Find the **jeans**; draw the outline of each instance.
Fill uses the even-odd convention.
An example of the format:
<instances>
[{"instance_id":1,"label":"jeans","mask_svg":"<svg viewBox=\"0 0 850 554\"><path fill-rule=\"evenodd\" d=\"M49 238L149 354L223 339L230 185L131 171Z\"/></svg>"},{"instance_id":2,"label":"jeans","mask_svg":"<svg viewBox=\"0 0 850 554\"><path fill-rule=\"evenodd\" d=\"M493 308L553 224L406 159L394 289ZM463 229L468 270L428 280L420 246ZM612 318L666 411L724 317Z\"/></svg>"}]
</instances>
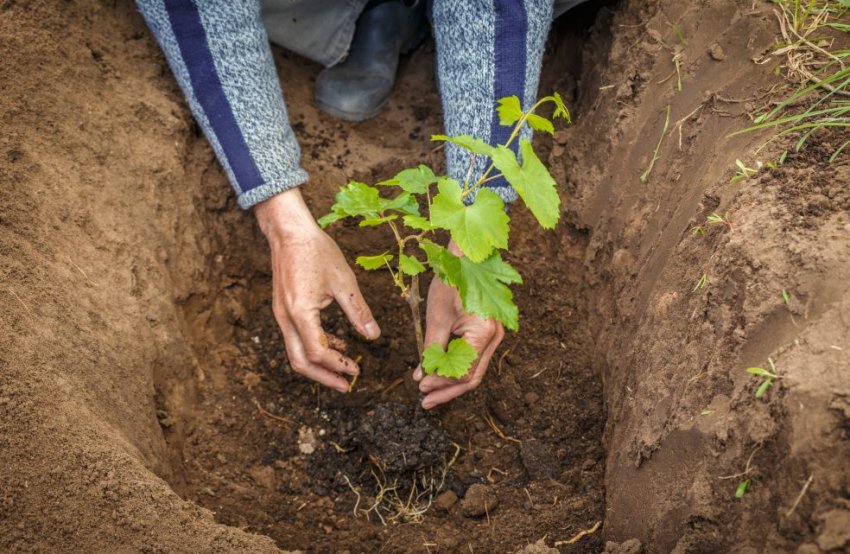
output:
<instances>
[{"instance_id":1,"label":"jeans","mask_svg":"<svg viewBox=\"0 0 850 554\"><path fill-rule=\"evenodd\" d=\"M354 35L356 21L369 0L262 0L263 19L270 41L288 50L328 67L335 65L345 59ZM589 0L554 0L554 17L558 17L570 9Z\"/></svg>"}]
</instances>

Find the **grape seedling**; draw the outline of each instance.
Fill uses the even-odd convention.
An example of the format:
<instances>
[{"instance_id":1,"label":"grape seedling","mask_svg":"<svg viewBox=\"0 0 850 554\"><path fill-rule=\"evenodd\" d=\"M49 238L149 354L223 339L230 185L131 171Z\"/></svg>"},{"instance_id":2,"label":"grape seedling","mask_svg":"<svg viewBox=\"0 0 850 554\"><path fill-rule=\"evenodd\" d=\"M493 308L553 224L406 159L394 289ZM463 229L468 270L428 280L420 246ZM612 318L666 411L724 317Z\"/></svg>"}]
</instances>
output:
<instances>
[{"instance_id":1,"label":"grape seedling","mask_svg":"<svg viewBox=\"0 0 850 554\"><path fill-rule=\"evenodd\" d=\"M469 174L462 183L448 176L438 176L426 165L402 170L395 177L372 186L361 182L351 182L339 190L330 213L318 220L323 227L347 218L357 218L360 227L387 226L395 237L396 247L393 251L359 256L355 262L366 270L386 269L411 310L418 349L425 373L455 378L466 376L477 356L475 349L461 337L451 340L445 349L439 343L424 347L420 310L420 277L428 271L457 290L466 311L501 322L508 329L518 331L518 312L510 286L522 282L521 275L501 256L508 248L510 218L501 197L484 185L501 177L511 184L543 229L553 229L560 218L560 199L549 171L536 154L530 141L519 136L526 125L534 129L554 134L553 121L535 112L549 102L555 106L552 119L563 118L569 122L569 113L560 96L555 93L538 101L525 112L516 96L502 98L497 108L500 124L514 129L505 143L494 146L468 135L455 136L435 135L431 140L453 143L470 152L473 162L477 156L487 156L491 164L474 182ZM434 240L437 230L446 230L464 254L459 257Z\"/></svg>"}]
</instances>

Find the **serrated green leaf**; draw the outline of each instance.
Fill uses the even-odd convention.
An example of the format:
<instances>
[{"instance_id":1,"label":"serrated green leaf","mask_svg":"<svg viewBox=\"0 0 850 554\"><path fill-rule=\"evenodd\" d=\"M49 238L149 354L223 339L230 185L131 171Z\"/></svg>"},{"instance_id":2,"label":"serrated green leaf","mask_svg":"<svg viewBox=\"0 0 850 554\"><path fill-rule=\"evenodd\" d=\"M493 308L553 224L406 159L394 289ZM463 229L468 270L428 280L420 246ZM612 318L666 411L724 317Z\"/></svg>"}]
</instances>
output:
<instances>
[{"instance_id":1,"label":"serrated green leaf","mask_svg":"<svg viewBox=\"0 0 850 554\"><path fill-rule=\"evenodd\" d=\"M492 157L494 165L500 170L507 180L514 188L543 228L548 229L554 228L560 217L560 198L555 187L556 183L546 168L536 155L530 142L523 138L520 142L520 152L524 163L520 166L513 151L501 145L494 150Z\"/></svg>"},{"instance_id":2,"label":"serrated green leaf","mask_svg":"<svg viewBox=\"0 0 850 554\"><path fill-rule=\"evenodd\" d=\"M758 399L762 398L772 384L772 379L767 379L761 383L757 390L754 397Z\"/></svg>"},{"instance_id":3,"label":"serrated green leaf","mask_svg":"<svg viewBox=\"0 0 850 554\"><path fill-rule=\"evenodd\" d=\"M468 373L473 363L478 357L476 350L464 338L457 338L449 342L445 351L439 343L430 344L423 352L422 367L426 375L435 373L439 376L460 379Z\"/></svg>"},{"instance_id":4,"label":"serrated green leaf","mask_svg":"<svg viewBox=\"0 0 850 554\"><path fill-rule=\"evenodd\" d=\"M433 135L431 138L432 141L445 141L453 143L469 151L482 155L491 156L494 148L481 139L475 138L469 135L462 135L453 137L449 137L445 135Z\"/></svg>"},{"instance_id":5,"label":"serrated green leaf","mask_svg":"<svg viewBox=\"0 0 850 554\"><path fill-rule=\"evenodd\" d=\"M466 257L457 257L441 246L428 242L421 242L420 247L426 254L430 266L441 280L458 290L464 308L467 312L477 314L486 319L491 317L501 322L505 327L514 331L518 330L518 310L513 301L513 295L508 285L522 282L522 278L516 270L501 258L497 251L481 263L474 263Z\"/></svg>"},{"instance_id":6,"label":"serrated green leaf","mask_svg":"<svg viewBox=\"0 0 850 554\"><path fill-rule=\"evenodd\" d=\"M379 190L361 182L352 181L346 186L340 189L336 196L336 202L332 208L332 212L344 216L359 216L367 218L374 218L379 217L379 212L383 209L386 204L386 200L380 197Z\"/></svg>"},{"instance_id":7,"label":"serrated green leaf","mask_svg":"<svg viewBox=\"0 0 850 554\"><path fill-rule=\"evenodd\" d=\"M498 106L496 109L502 126L511 126L519 120L523 116L523 112L519 98L516 96L511 96L498 99Z\"/></svg>"},{"instance_id":8,"label":"serrated green leaf","mask_svg":"<svg viewBox=\"0 0 850 554\"><path fill-rule=\"evenodd\" d=\"M429 231L434 229L429 220L421 216L411 215L403 215L403 221L404 225L410 228L425 231Z\"/></svg>"},{"instance_id":9,"label":"serrated green leaf","mask_svg":"<svg viewBox=\"0 0 850 554\"><path fill-rule=\"evenodd\" d=\"M744 496L748 489L750 485L750 480L748 479L739 483L736 489L735 497L740 499Z\"/></svg>"},{"instance_id":10,"label":"serrated green leaf","mask_svg":"<svg viewBox=\"0 0 850 554\"><path fill-rule=\"evenodd\" d=\"M394 256L384 252L383 254L371 256L358 256L356 259L356 263L367 270L375 270L383 267L392 260Z\"/></svg>"},{"instance_id":11,"label":"serrated green leaf","mask_svg":"<svg viewBox=\"0 0 850 554\"><path fill-rule=\"evenodd\" d=\"M759 376L772 378L776 377L776 375L762 368L758 367L750 367L746 369L748 373Z\"/></svg>"},{"instance_id":12,"label":"serrated green leaf","mask_svg":"<svg viewBox=\"0 0 850 554\"><path fill-rule=\"evenodd\" d=\"M419 205L415 196L407 192L403 192L393 199L385 200L383 210L396 210L406 215L417 216L419 215Z\"/></svg>"},{"instance_id":13,"label":"serrated green leaf","mask_svg":"<svg viewBox=\"0 0 850 554\"><path fill-rule=\"evenodd\" d=\"M377 226L390 221L397 219L398 215L396 214L392 214L387 216L379 218L367 218L362 220L359 224L360 227L366 227Z\"/></svg>"},{"instance_id":14,"label":"serrated green leaf","mask_svg":"<svg viewBox=\"0 0 850 554\"><path fill-rule=\"evenodd\" d=\"M401 171L392 179L376 183L381 186L399 186L405 191L414 194L424 194L427 190L429 186L437 181L437 177L430 168L424 165L420 165L416 168L406 169Z\"/></svg>"},{"instance_id":15,"label":"serrated green leaf","mask_svg":"<svg viewBox=\"0 0 850 554\"><path fill-rule=\"evenodd\" d=\"M554 92L552 96L553 101L556 107L553 116L554 118L561 117L565 119L569 123L571 123L571 117L569 111L566 106L562 98L558 92Z\"/></svg>"},{"instance_id":16,"label":"serrated green leaf","mask_svg":"<svg viewBox=\"0 0 850 554\"><path fill-rule=\"evenodd\" d=\"M402 253L399 258L399 268L404 274L411 275L417 275L425 271L425 266L416 258Z\"/></svg>"},{"instance_id":17,"label":"serrated green leaf","mask_svg":"<svg viewBox=\"0 0 850 554\"><path fill-rule=\"evenodd\" d=\"M449 230L452 237L467 257L472 261L477 263L486 259L494 250L508 248L509 218L504 211L504 203L499 196L489 189L483 188L479 190L473 203L468 206L464 204L460 185L452 179L443 179L438 186L439 192L433 201L431 209L431 224L436 227Z\"/></svg>"},{"instance_id":18,"label":"serrated green leaf","mask_svg":"<svg viewBox=\"0 0 850 554\"><path fill-rule=\"evenodd\" d=\"M541 116L534 114L529 114L527 118L527 122L534 130L546 132L550 134L550 135L554 135L554 127L551 121Z\"/></svg>"}]
</instances>

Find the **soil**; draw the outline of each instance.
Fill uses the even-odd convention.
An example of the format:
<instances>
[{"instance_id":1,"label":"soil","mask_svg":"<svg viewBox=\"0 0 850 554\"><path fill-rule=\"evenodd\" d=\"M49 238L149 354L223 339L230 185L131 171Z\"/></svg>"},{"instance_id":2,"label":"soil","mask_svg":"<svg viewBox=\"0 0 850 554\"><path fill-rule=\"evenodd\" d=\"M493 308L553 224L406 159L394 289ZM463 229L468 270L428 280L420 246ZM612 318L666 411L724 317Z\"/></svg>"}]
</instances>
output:
<instances>
[{"instance_id":1,"label":"soil","mask_svg":"<svg viewBox=\"0 0 850 554\"><path fill-rule=\"evenodd\" d=\"M358 280L385 334L373 344L358 339L337 309L324 314L324 327L345 341L365 371L347 396L318 388L290 370L271 308L267 247L250 214L241 211L139 15L130 2L6 2L0 3L0 180L0 441L0 552L547 552L683 552L850 552L850 361L850 291L850 201L847 156L828 163L829 154L848 138L836 130L813 135L811 145L774 170L734 183L735 161L776 160L783 144L753 154L768 135L728 137L771 100L775 63L753 64L774 42L778 27L769 2L628 0L585 6L555 24L540 90L559 90L568 98L575 124L537 141L563 188L564 219L555 232L540 233L522 208L514 212L511 259L526 279L516 290L523 328L506 339L480 388L432 414L423 413L404 379L417 361L407 309L384 275L358 272ZM442 166L442 154L426 139L442 129L430 42L402 62L397 90L383 115L353 126L320 113L310 101L318 66L276 48L275 57L311 181L303 190L317 215L327 210L339 185L349 179L376 181L414 163ZM349 258L392 242L382 231L339 225L330 231ZM753 397L759 382L743 370L765 364L771 355L782 376L760 401ZM638 179L651 161L669 105L670 124L647 182ZM685 36L679 92L672 58L679 40L672 24ZM727 214L731 225L704 225L711 213ZM746 478L751 488L738 500L734 490Z\"/></svg>"}]
</instances>

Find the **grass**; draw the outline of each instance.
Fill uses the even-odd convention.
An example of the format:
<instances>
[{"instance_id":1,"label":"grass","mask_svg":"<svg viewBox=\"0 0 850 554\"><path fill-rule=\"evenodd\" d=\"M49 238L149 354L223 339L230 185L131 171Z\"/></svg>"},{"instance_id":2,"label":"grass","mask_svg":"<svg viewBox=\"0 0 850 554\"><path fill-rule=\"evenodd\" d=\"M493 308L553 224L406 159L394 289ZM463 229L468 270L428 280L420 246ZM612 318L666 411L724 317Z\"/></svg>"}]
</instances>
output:
<instances>
[{"instance_id":1,"label":"grass","mask_svg":"<svg viewBox=\"0 0 850 554\"><path fill-rule=\"evenodd\" d=\"M783 60L777 67L778 74L782 75L796 88L774 107L755 117L753 125L732 134L732 136L761 130L770 130L774 133L758 150L783 137L796 137L793 149L799 152L817 130L840 130L850 128L850 67L847 63L850 50L836 47L836 39L850 39L850 0L773 0L782 38L766 58L777 57ZM829 162L835 161L850 143L848 139L832 151ZM733 180L748 178L753 170L738 164L741 171Z\"/></svg>"},{"instance_id":2,"label":"grass","mask_svg":"<svg viewBox=\"0 0 850 554\"><path fill-rule=\"evenodd\" d=\"M656 146L651 160L645 172L640 177L641 182L647 182L650 174L660 156L660 151L664 137L668 130L670 119L671 107L669 104L666 108L666 115L663 129Z\"/></svg>"}]
</instances>

